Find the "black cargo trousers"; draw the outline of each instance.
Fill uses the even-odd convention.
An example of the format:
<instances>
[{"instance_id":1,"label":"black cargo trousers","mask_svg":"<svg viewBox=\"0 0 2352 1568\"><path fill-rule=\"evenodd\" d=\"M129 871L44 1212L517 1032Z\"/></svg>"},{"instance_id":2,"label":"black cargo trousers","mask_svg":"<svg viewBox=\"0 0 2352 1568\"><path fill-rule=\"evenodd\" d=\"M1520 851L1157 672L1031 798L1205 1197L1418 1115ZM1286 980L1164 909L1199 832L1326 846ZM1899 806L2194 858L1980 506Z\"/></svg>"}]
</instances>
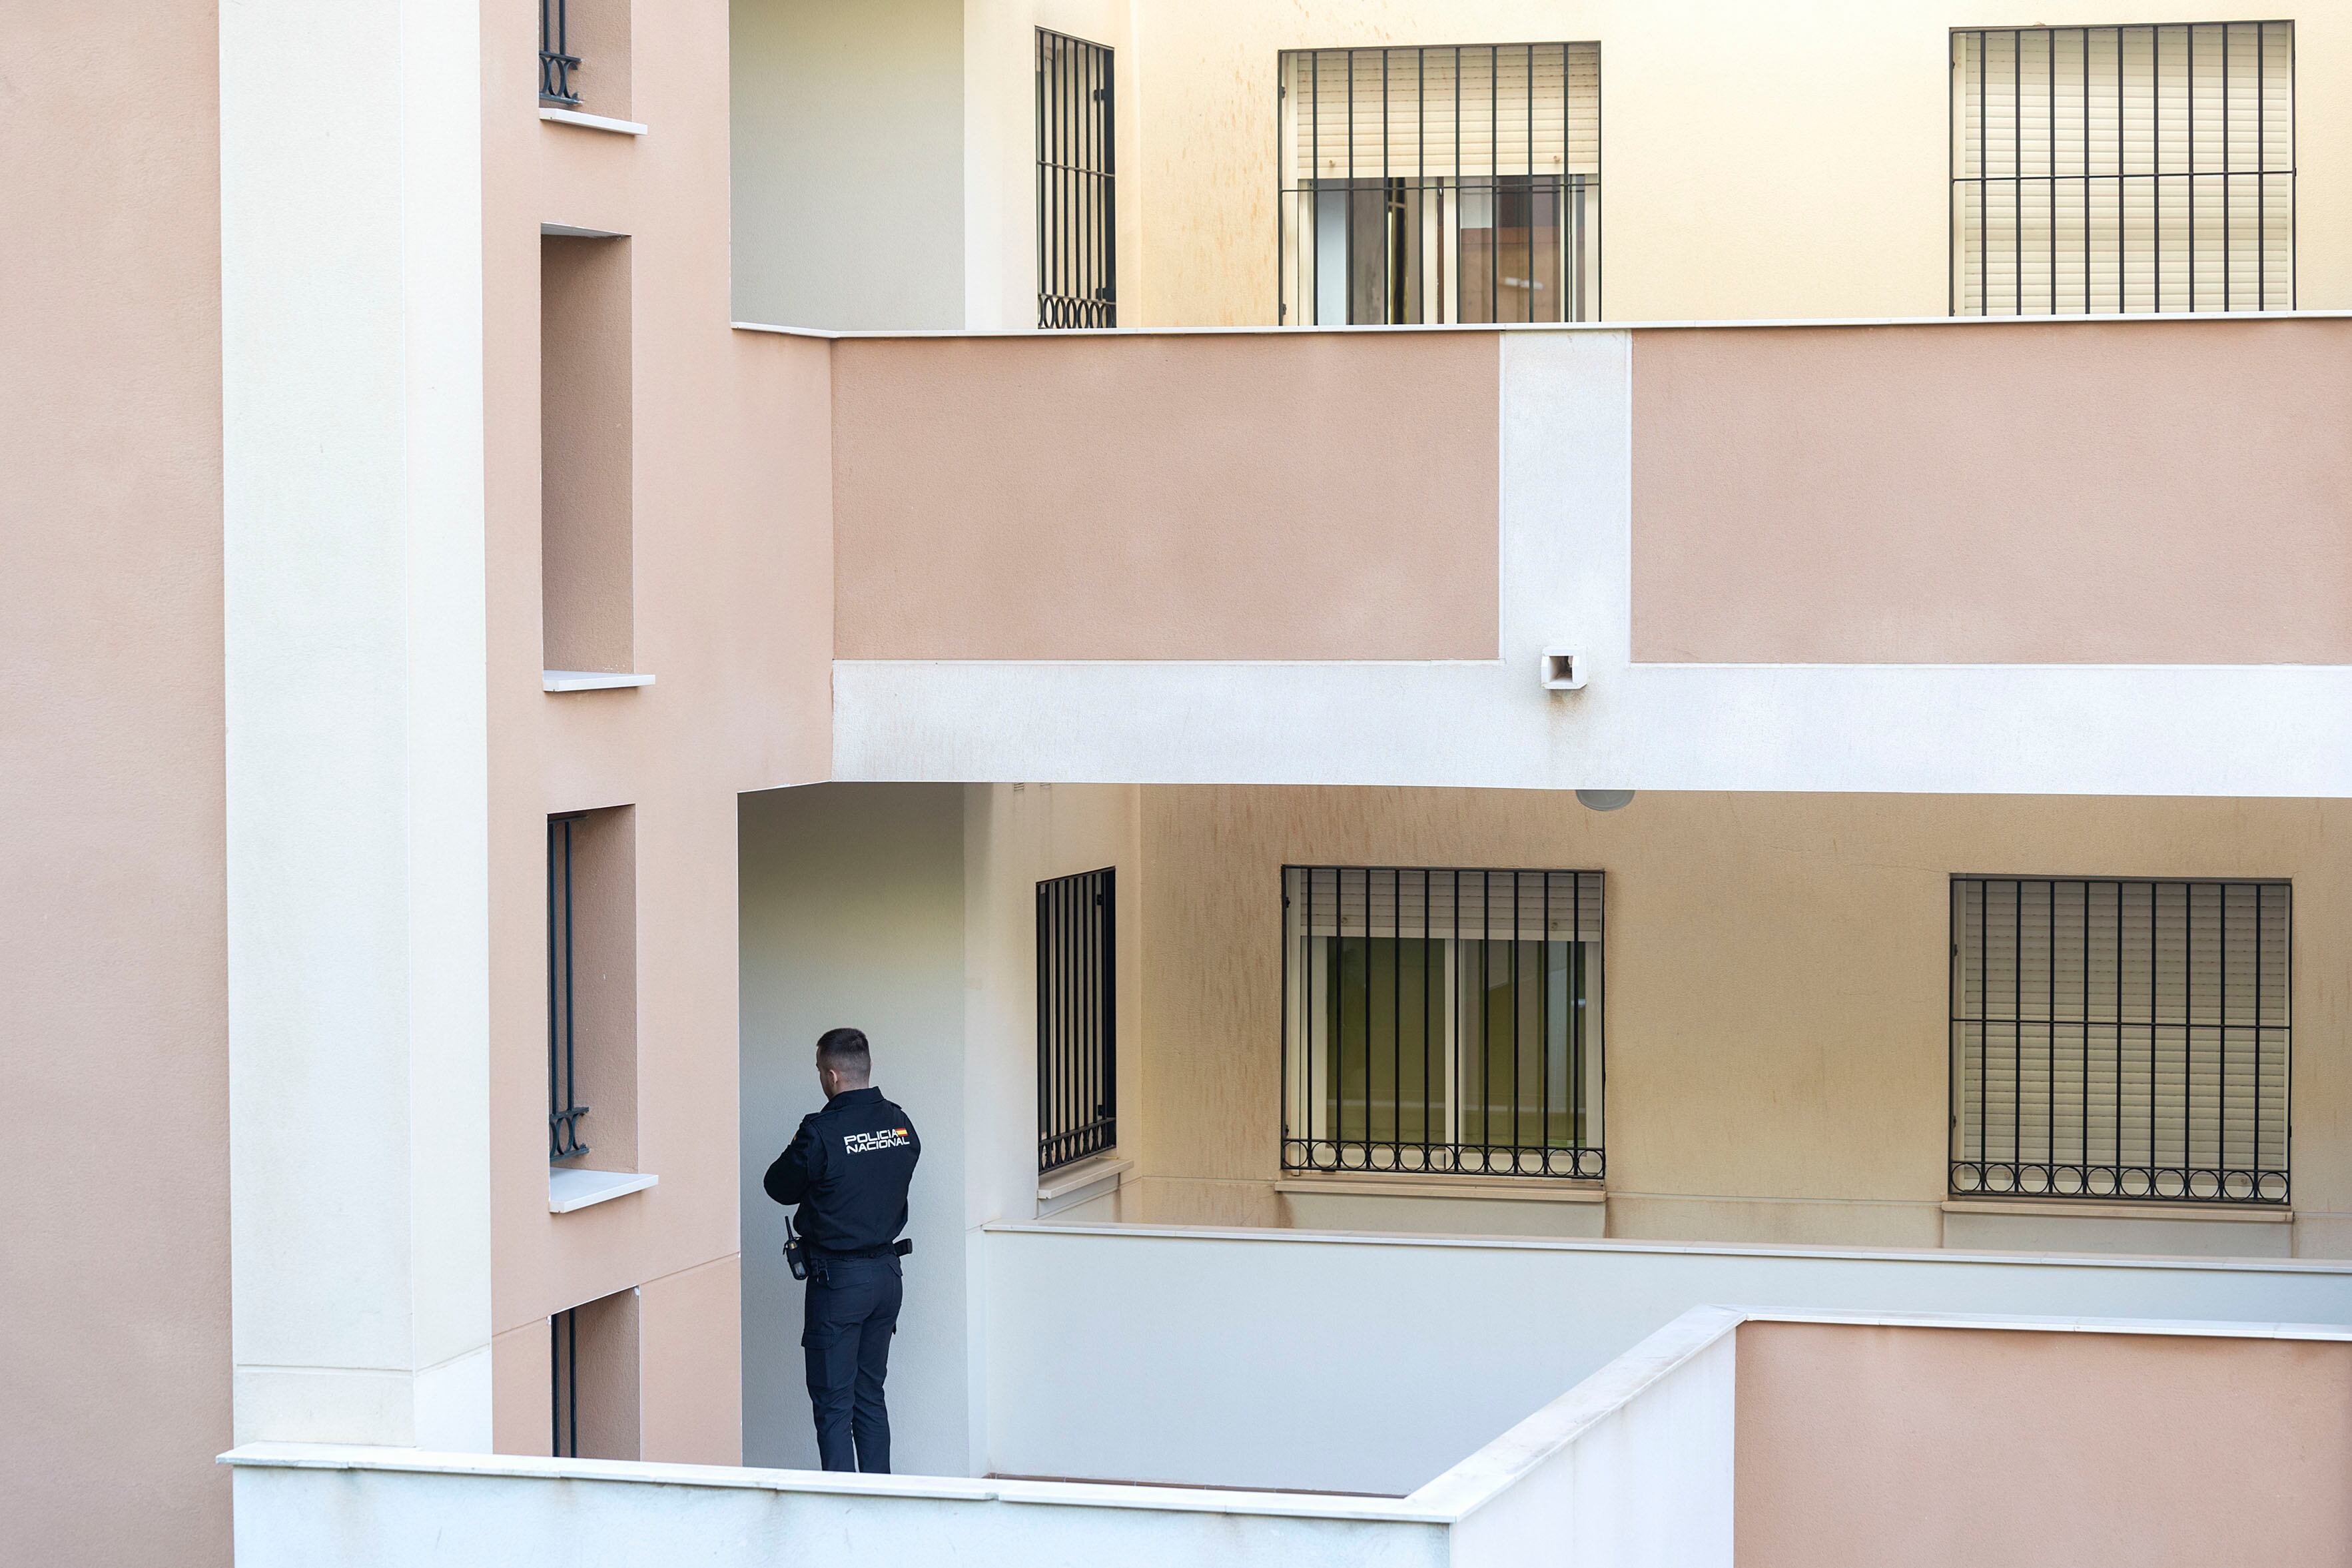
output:
<instances>
[{"instance_id":1,"label":"black cargo trousers","mask_svg":"<svg viewBox=\"0 0 2352 1568\"><path fill-rule=\"evenodd\" d=\"M890 1434L884 1390L889 1351L903 1295L901 1259L886 1251L877 1256L812 1255L805 1297L803 1343L822 1468L828 1471L890 1472Z\"/></svg>"}]
</instances>

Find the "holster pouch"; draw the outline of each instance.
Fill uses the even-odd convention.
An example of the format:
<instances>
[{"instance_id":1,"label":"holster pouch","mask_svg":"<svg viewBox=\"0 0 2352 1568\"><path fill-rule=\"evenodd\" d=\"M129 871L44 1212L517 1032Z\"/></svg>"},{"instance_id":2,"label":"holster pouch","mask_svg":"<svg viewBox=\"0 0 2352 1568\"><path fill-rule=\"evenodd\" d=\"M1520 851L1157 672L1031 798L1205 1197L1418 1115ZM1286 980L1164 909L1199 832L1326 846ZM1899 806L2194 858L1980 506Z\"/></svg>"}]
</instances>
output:
<instances>
[{"instance_id":1,"label":"holster pouch","mask_svg":"<svg viewBox=\"0 0 2352 1568\"><path fill-rule=\"evenodd\" d=\"M893 1252L895 1256L902 1258L910 1255L913 1249L911 1238L900 1238L893 1244Z\"/></svg>"},{"instance_id":2,"label":"holster pouch","mask_svg":"<svg viewBox=\"0 0 2352 1568\"><path fill-rule=\"evenodd\" d=\"M808 1278L809 1263L806 1247L787 1216L785 1220L786 1239L782 1248L782 1255L794 1280L804 1280Z\"/></svg>"}]
</instances>

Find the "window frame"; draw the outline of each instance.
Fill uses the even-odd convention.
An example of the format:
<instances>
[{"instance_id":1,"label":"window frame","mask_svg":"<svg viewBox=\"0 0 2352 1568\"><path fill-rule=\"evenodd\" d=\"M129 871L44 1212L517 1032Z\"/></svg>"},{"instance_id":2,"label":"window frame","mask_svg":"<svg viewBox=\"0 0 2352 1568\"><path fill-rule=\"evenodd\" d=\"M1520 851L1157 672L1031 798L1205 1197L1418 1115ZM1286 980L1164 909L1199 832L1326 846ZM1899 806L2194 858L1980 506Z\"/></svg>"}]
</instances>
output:
<instances>
[{"instance_id":1,"label":"window frame","mask_svg":"<svg viewBox=\"0 0 2352 1568\"><path fill-rule=\"evenodd\" d=\"M1600 1184L1606 1174L1606 878L1596 868L1285 865L1281 868L1280 1168L1284 1174L1400 1176L1439 1179L1516 1178ZM1389 1138L1373 1137L1372 1039L1366 1032L1364 1134L1353 1139L1330 1127L1314 1080L1322 1048L1339 1048L1313 1021L1331 1012L1330 972L1341 951L1318 966L1307 945L1304 975L1293 946L1343 940L1350 886L1363 888L1365 942L1436 942L1443 950L1445 1086L1443 1138L1433 1137L1436 1100L1430 1100L1420 1139L1405 1139L1402 1068L1393 1068ZM1515 1052L1507 1101L1493 1096L1492 984L1486 1005L1474 1007L1464 994L1464 943L1541 950L1535 991L1538 1094L1533 1110L1526 1108L1527 1075ZM1378 934L1370 903L1382 880L1390 882L1392 924L1415 877L1427 923L1440 879L1445 879L1446 935ZM1552 1110L1550 947L1563 947L1570 988L1560 1009L1563 1110ZM1326 873L1334 890L1333 932L1317 931L1311 891ZM1473 1120L1482 1133L1492 1133L1498 1102L1510 1105L1514 1135L1509 1142L1464 1139ZM1477 879L1481 932L1466 934L1459 928L1471 879ZM1422 1058L1436 1058L1427 1030L1433 995L1423 957ZM1494 929L1494 900L1498 879L1509 879L1510 927ZM1528 900L1521 879L1541 879L1537 931L1526 935ZM1509 984L1514 1022L1525 1013L1524 981L1515 970ZM1478 1097L1461 1093L1465 1060L1478 1060ZM1377 998L1369 946L1364 964L1368 1019ZM1293 879L1309 892L1309 907L1293 913ZM1523 1142L1518 1121L1523 1110L1538 1126L1537 1141ZM1475 1046L1463 1034L1466 1012L1481 1020ZM1391 1027L1402 1046L1402 1004L1391 1003ZM1568 915L1570 934L1555 940L1548 927ZM1551 1128L1563 1119L1570 1136L1555 1142ZM1567 904L1550 902L1564 883ZM1401 958L1390 962L1402 986Z\"/></svg>"},{"instance_id":2,"label":"window frame","mask_svg":"<svg viewBox=\"0 0 2352 1568\"><path fill-rule=\"evenodd\" d=\"M1381 45L1280 50L1277 57L1276 104L1277 325L1515 325L1599 322L1603 320L1605 110L1601 45L1590 38L1472 44ZM1499 274L1505 246L1491 238L1486 320L1465 317L1461 259L1474 226L1464 224L1472 197L1486 201L1489 236L1512 232L1496 226L1503 204L1513 197L1532 208L1549 197L1559 291L1557 316L1533 316L1533 279L1508 290ZM1349 170L1342 175L1294 168L1296 133L1286 117L1305 111L1318 139L1322 116L1317 104L1324 57L1342 57L1349 79ZM1533 83L1538 51L1560 50L1561 96L1559 168L1540 173L1533 165L1537 134ZM1380 208L1381 321L1357 322L1353 248L1360 206ZM1451 57L1447 89L1455 98L1451 174L1426 173L1428 61ZM1489 135L1484 173L1465 173L1460 100L1464 61L1485 56ZM1387 62L1401 56L1413 60L1416 136L1410 149L1414 173L1399 174L1390 168L1393 138L1386 97L1393 68ZM1517 52L1528 77L1525 165L1516 173L1501 165L1502 66ZM1327 204L1344 208L1338 268L1348 297L1347 321L1323 320L1324 248L1319 240ZM1575 62L1589 54L1591 64L1591 168L1573 168L1579 103L1574 92ZM1353 100L1358 55L1381 57L1382 104L1359 110ZM1382 155L1380 168L1358 170L1354 152L1359 115L1380 116ZM1417 243L1434 224L1435 237L1424 256L1418 242L1405 279L1395 277L1391 242L1400 230ZM1401 313L1397 303L1425 270L1434 274L1435 317L1424 315L1421 300ZM1300 61L1316 88L1303 111L1290 102L1293 73ZM1507 294L1530 313L1514 321L1497 314ZM1538 231L1530 224L1520 249L1527 254Z\"/></svg>"},{"instance_id":3,"label":"window frame","mask_svg":"<svg viewBox=\"0 0 2352 1568\"><path fill-rule=\"evenodd\" d=\"M1969 872L1951 874L1948 883L1947 1189L1951 1200L2112 1204L2273 1211L2291 1206L2294 933L2292 879L2268 877L2128 877ZM2040 1159L2024 1159L2024 1073L2021 1056L2011 1063L2010 1158L1995 1158L1990 1087L1979 1088L1975 1154L1968 1154L1963 1029L1977 1026L1979 1084L1991 1052L1990 1027L2011 1024L2019 1052L2025 1030L2039 1024L2049 1031L2044 1099L2054 1128L2061 1029L2082 1030L2084 1127L2080 1161L2060 1161L2053 1130ZM2010 952L2021 999L2031 997L2023 981L2023 925L2029 889L2048 889L2050 1017L2004 1017L1980 1004L1978 1016L1969 1016L1964 1005L1966 889L1979 885L1979 972L1990 972L1984 929L1995 884L2017 889L2017 930ZM2231 890L2252 888L2256 897L2254 1023L2228 1018L2228 901ZM2251 1030L2256 1034L2252 1163L2240 1169L2227 1163L2229 1037ZM2057 1017L2055 900L2063 886L2083 889L2083 1018ZM2195 889L2219 889L2221 946L2219 980L2224 1004L2216 1023L2198 1023L2194 1005ZM2089 1160L2091 1033L2111 1028L2116 1040L2113 1162ZM2115 888L2116 991L2112 1020L2091 1017L2091 889ZM2126 1018L2124 889L2148 888L2148 1003L2146 1020ZM2147 1036L2149 1131L2146 1162L2126 1161L2121 1119L2126 1095L2124 1040L2143 1030ZM2158 978L2164 958L2157 926L2159 889L2183 889L2180 967L2185 994L2178 1023L2160 1017ZM2181 1034L2179 1163L2158 1162L2157 1039L2175 1028ZM2197 1034L2218 1034L2213 1142L2221 1158L2207 1167L2192 1160L2200 1129L2192 1121ZM2279 1034L2278 1160L2274 1168L2263 1165L2263 1030ZM2281 1023L2263 1021L2263 923L2274 903L2279 921ZM2231 1193L2231 1177L2245 1174L2246 1190ZM2211 1190L2198 1191L2200 1177L2210 1177ZM2178 1190L2163 1191L2168 1177L2178 1177Z\"/></svg>"},{"instance_id":4,"label":"window frame","mask_svg":"<svg viewBox=\"0 0 2352 1568\"><path fill-rule=\"evenodd\" d=\"M2229 275L2231 180L2255 181L2255 310L2294 310L2298 295L2298 180L2302 128L2298 119L2298 45L2293 17L2254 17L2226 20L1951 27L1948 34L1947 188L1948 316L2041 318L2098 314L2210 314L2240 310ZM2008 111L2016 144L2008 176L1990 174L1990 108L1982 85L1990 73L1981 63L1978 68L1977 172L1964 175L1965 39L1975 39L1981 62L1988 40L2004 35L2011 37L2013 103ZM2082 38L2084 141L2083 173L2057 174L2057 38L2076 34ZM2229 86L2233 33L2247 28L2254 33L2257 167L2230 167ZM2195 68L2199 32L2221 31L2222 100L2221 169L2200 169L2196 129ZM2114 33L2116 53L2115 172L2092 174L2091 38ZM2187 51L2188 168L2166 170L2162 140L2163 46L2167 34L2184 34ZM2024 186L2049 184L2050 299L2046 310L2025 310ZM2148 170L2129 172L2125 140L2133 108L2124 98L2126 35L2149 36ZM2200 307L2195 216L2200 181L2222 182L2221 300L2218 306ZM2078 182L2083 187L2084 263L2080 309L2059 308L2057 192ZM2025 174L2026 83L2023 75L2024 38L2041 37L2047 68L2048 174ZM2185 309L2167 310L2163 279L2165 184L2186 181L2188 300ZM2011 309L1995 311L1988 262L1990 190L2013 184ZM2284 28L2287 161L2284 168L2267 167L2267 121L2261 108L2272 28ZM2115 186L2115 301L2112 310L2094 310L2092 192L2110 183ZM2128 279L2130 220L2125 197L2127 182L2147 181L2151 275L2145 305L2134 310ZM2263 231L2269 222L2267 180L2285 184L2285 299L2272 301ZM1967 310L1963 186L1977 186L1979 237L1976 310Z\"/></svg>"}]
</instances>

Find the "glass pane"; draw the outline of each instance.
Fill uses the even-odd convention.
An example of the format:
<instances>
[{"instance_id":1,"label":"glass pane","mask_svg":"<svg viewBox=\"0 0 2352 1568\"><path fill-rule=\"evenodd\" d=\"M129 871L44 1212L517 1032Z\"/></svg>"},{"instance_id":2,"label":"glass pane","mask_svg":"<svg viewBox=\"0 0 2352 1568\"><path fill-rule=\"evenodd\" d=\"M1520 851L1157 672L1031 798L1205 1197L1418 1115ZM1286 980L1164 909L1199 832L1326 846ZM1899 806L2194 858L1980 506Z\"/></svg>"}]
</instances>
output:
<instances>
[{"instance_id":1,"label":"glass pane","mask_svg":"<svg viewBox=\"0 0 2352 1568\"><path fill-rule=\"evenodd\" d=\"M1332 980L1324 1000L1321 1061L1322 1120L1319 1135L1345 1142L1417 1144L1444 1141L1446 1079L1444 1058L1442 943L1385 938L1333 937L1317 939Z\"/></svg>"}]
</instances>

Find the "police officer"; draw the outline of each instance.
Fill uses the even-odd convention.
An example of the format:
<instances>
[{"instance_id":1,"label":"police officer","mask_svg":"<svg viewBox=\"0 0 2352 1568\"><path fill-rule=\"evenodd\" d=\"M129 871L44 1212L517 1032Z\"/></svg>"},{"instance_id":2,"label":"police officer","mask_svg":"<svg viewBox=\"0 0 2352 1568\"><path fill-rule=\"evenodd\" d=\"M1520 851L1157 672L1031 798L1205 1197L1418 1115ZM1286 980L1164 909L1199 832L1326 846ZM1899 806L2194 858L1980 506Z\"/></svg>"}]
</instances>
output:
<instances>
[{"instance_id":1,"label":"police officer","mask_svg":"<svg viewBox=\"0 0 2352 1568\"><path fill-rule=\"evenodd\" d=\"M908 1186L920 1152L920 1141L906 1113L870 1085L871 1059L867 1037L854 1027L825 1032L816 1045L816 1067L826 1106L803 1119L793 1141L764 1173L763 1189L778 1204L799 1206L796 1228L808 1262L803 1343L822 1467L827 1471L889 1472L889 1429L884 1394L888 1352L902 1299L901 1262L911 1244L897 1240L907 1221Z\"/></svg>"}]
</instances>

